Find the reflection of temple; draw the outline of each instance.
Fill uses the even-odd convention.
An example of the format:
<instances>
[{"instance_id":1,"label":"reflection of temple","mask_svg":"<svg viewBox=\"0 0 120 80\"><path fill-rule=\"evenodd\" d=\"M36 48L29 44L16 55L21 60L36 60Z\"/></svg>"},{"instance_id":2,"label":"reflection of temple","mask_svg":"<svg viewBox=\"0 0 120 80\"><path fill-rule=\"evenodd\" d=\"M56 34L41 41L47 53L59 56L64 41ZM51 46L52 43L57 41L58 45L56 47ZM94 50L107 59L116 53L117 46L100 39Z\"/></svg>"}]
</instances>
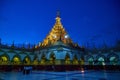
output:
<instances>
[{"instance_id":1,"label":"reflection of temple","mask_svg":"<svg viewBox=\"0 0 120 80\"><path fill-rule=\"evenodd\" d=\"M77 44L76 44L72 41L70 37L63 27L63 25L61 23L61 19L59 15L57 15L55 24L54 25L52 29L43 41L43 42L40 43L33 48L31 49L29 45L28 46L27 50L24 46L20 48L14 46L14 42L12 46L3 45L0 39L0 65L52 65L50 64L59 65L94 65L116 65L120 64L120 51L109 50L108 52L97 51L95 54L88 52L86 52L84 48L82 48Z\"/></svg>"}]
</instances>

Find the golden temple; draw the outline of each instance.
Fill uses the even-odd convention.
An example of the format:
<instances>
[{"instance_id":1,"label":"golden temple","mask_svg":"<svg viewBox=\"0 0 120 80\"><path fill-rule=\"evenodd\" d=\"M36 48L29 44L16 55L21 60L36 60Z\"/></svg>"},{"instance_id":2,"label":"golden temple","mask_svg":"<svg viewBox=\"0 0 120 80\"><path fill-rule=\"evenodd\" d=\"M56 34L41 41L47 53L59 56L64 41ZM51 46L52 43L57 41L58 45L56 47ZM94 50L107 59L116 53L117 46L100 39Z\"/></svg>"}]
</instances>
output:
<instances>
[{"instance_id":1,"label":"golden temple","mask_svg":"<svg viewBox=\"0 0 120 80\"><path fill-rule=\"evenodd\" d=\"M43 41L42 43L38 43L40 44L36 46L36 48L45 46L49 46L54 44L58 41L61 40L59 41L63 42L63 44L72 45L73 46L77 46L78 48L78 44L74 44L72 40L68 34L65 30L65 29L62 24L61 21L60 15L57 14L57 17L55 19L56 21L53 27L49 33Z\"/></svg>"}]
</instances>

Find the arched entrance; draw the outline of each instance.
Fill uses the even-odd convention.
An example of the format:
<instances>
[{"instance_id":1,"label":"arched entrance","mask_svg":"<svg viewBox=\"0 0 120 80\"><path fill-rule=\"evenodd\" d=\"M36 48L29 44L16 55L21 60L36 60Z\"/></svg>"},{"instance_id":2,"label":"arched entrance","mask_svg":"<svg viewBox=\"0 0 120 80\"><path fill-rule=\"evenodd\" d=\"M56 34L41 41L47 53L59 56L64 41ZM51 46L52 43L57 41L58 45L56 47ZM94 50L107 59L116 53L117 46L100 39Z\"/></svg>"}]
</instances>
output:
<instances>
[{"instance_id":1,"label":"arched entrance","mask_svg":"<svg viewBox=\"0 0 120 80\"><path fill-rule=\"evenodd\" d=\"M108 60L110 65L117 65L119 60L119 56L117 54L113 53L109 55L108 56Z\"/></svg>"},{"instance_id":2,"label":"arched entrance","mask_svg":"<svg viewBox=\"0 0 120 80\"><path fill-rule=\"evenodd\" d=\"M12 60L12 64L17 65L21 64L21 59L19 55L15 55Z\"/></svg>"},{"instance_id":3,"label":"arched entrance","mask_svg":"<svg viewBox=\"0 0 120 80\"><path fill-rule=\"evenodd\" d=\"M89 65L93 65L94 64L94 60L93 57L90 57L88 60Z\"/></svg>"},{"instance_id":4,"label":"arched entrance","mask_svg":"<svg viewBox=\"0 0 120 80\"><path fill-rule=\"evenodd\" d=\"M10 59L8 55L6 53L0 56L0 63L1 65L5 65L9 64Z\"/></svg>"},{"instance_id":5,"label":"arched entrance","mask_svg":"<svg viewBox=\"0 0 120 80\"><path fill-rule=\"evenodd\" d=\"M103 55L98 55L97 58L97 64L100 65L105 65L105 56Z\"/></svg>"},{"instance_id":6,"label":"arched entrance","mask_svg":"<svg viewBox=\"0 0 120 80\"><path fill-rule=\"evenodd\" d=\"M86 60L88 63L88 65L94 65L94 57L91 55L89 55L85 58L88 60Z\"/></svg>"},{"instance_id":7,"label":"arched entrance","mask_svg":"<svg viewBox=\"0 0 120 80\"><path fill-rule=\"evenodd\" d=\"M31 63L31 60L29 56L28 55L24 58L23 63L23 64L28 65Z\"/></svg>"}]
</instances>

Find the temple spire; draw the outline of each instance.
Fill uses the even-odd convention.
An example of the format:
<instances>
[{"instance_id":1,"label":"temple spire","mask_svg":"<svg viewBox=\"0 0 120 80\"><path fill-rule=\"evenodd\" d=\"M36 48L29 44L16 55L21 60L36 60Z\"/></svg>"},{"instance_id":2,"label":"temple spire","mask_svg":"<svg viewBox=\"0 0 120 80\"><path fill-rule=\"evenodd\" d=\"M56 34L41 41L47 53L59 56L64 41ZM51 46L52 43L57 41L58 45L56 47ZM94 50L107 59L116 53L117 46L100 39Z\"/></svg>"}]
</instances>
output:
<instances>
[{"instance_id":1,"label":"temple spire","mask_svg":"<svg viewBox=\"0 0 120 80\"><path fill-rule=\"evenodd\" d=\"M60 17L60 11L58 9L57 13L57 17Z\"/></svg>"},{"instance_id":2,"label":"temple spire","mask_svg":"<svg viewBox=\"0 0 120 80\"><path fill-rule=\"evenodd\" d=\"M72 41L69 37L68 39L68 36L66 36L67 33L64 28L61 22L60 13L58 10L56 16L55 20L56 20L54 25L50 32L49 33L46 37L41 44L43 45L41 46L48 46L53 44L57 42L57 41L61 41L65 44L68 43L72 43Z\"/></svg>"},{"instance_id":3,"label":"temple spire","mask_svg":"<svg viewBox=\"0 0 120 80\"><path fill-rule=\"evenodd\" d=\"M61 11L57 11L56 22L55 24L63 25L61 23L60 12Z\"/></svg>"}]
</instances>

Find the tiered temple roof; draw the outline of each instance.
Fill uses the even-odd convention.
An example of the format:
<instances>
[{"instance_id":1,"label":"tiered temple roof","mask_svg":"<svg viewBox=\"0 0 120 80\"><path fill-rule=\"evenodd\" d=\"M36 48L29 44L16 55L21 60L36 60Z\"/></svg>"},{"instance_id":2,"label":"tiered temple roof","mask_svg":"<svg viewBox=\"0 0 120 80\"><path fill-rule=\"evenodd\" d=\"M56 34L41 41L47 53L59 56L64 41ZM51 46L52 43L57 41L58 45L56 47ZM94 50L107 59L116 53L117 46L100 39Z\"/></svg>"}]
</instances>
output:
<instances>
[{"instance_id":1,"label":"tiered temple roof","mask_svg":"<svg viewBox=\"0 0 120 80\"><path fill-rule=\"evenodd\" d=\"M70 37L65 30L65 29L62 24L61 21L60 15L58 15L57 14L56 21L53 27L49 33L43 41L42 43L38 43L40 44L35 47L44 47L48 46L46 47L57 44L58 42L62 44L67 45L74 47L80 47L76 44L74 44Z\"/></svg>"}]
</instances>

